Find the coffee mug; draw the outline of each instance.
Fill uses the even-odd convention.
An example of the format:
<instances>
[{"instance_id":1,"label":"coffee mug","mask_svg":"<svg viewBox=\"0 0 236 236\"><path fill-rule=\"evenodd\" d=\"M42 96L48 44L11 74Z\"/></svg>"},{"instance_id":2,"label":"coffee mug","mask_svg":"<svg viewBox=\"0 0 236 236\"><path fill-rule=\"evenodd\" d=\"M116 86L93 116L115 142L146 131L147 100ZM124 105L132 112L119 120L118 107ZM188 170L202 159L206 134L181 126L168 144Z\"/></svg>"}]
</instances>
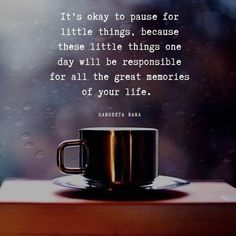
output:
<instances>
[{"instance_id":1,"label":"coffee mug","mask_svg":"<svg viewBox=\"0 0 236 236\"><path fill-rule=\"evenodd\" d=\"M84 128L79 130L79 139L66 140L59 144L57 151L57 164L61 172L68 174L82 174L82 175L95 183L101 183L106 186L110 186L117 185L121 186L128 185L140 186L152 183L155 178L158 174L158 130L153 128L105 127L97 127L93 128ZM75 168L70 168L65 166L64 159L65 159L64 150L71 147L76 147L79 146L79 160L80 166Z\"/></svg>"}]
</instances>

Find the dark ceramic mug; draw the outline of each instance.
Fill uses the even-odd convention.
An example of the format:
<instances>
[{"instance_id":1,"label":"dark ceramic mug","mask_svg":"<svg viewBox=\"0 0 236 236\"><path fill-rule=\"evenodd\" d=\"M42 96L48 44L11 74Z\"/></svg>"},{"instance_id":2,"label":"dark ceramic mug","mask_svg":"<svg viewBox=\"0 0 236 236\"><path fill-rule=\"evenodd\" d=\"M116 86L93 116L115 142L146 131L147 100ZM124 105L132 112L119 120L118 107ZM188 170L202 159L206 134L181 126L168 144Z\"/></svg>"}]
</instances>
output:
<instances>
[{"instance_id":1,"label":"dark ceramic mug","mask_svg":"<svg viewBox=\"0 0 236 236\"><path fill-rule=\"evenodd\" d=\"M139 186L149 184L153 181L158 174L158 130L153 128L117 127L97 127L95 128L84 128L79 130L79 139L70 140L66 140L59 144L57 151L57 165L62 172L68 174L81 174L85 177L94 182L95 186L98 182L106 186L120 185L118 186L130 185ZM69 168L64 165L64 152L65 148L76 147L76 146L80 147L79 154L80 167L76 168Z\"/></svg>"}]
</instances>

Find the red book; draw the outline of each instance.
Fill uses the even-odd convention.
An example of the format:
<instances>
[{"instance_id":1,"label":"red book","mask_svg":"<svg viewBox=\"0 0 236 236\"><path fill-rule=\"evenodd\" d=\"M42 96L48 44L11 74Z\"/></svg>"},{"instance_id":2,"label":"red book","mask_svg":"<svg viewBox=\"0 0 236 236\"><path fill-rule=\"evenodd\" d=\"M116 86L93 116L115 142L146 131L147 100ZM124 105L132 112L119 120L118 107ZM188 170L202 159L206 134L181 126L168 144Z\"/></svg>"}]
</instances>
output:
<instances>
[{"instance_id":1,"label":"red book","mask_svg":"<svg viewBox=\"0 0 236 236\"><path fill-rule=\"evenodd\" d=\"M86 235L145 235L176 236L184 235L188 236L201 235L236 235L236 189L223 182L193 182L188 185L171 190L158 191L152 196L141 196L134 199L109 199L103 200L101 196L96 201L96 196L88 198L88 195L55 185L51 181L33 180L6 180L0 188L0 235L6 236L11 235L38 235L42 236L49 235L61 235L65 236Z\"/></svg>"}]
</instances>

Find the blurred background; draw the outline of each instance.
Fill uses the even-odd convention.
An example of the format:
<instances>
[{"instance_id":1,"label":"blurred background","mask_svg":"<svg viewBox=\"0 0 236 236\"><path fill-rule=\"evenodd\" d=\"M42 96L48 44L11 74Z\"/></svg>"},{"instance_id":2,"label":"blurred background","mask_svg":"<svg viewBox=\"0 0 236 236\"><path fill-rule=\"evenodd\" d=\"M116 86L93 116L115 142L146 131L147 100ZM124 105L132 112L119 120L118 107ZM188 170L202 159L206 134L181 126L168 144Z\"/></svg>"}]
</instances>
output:
<instances>
[{"instance_id":1,"label":"blurred background","mask_svg":"<svg viewBox=\"0 0 236 236\"><path fill-rule=\"evenodd\" d=\"M94 126L137 126L158 128L160 133L160 148L159 153L160 173L172 176L190 179L223 179L236 187L236 143L235 139L236 129L235 103L236 75L236 2L232 0L145 0L83 0L79 1L27 0L0 0L0 178L19 177L49 179L60 175L56 167L56 147L60 141L77 137L77 129ZM191 75L191 80L183 82L164 81L139 84L143 87L151 90L152 96L128 99L122 96L118 98L109 97L98 99L96 94L91 97L81 96L81 89L93 86L95 90L115 86L109 82L95 84L92 80L84 82L66 81L49 81L50 72L63 73L71 73L84 72L83 68L76 66L69 70L56 65L58 59L63 56L75 59L97 55L84 51L59 52L57 48L58 42L76 43L103 42L120 42L125 44L131 39L127 38L94 36L90 38L80 37L60 37L60 27L84 27L96 29L104 24L87 24L83 21L79 22L60 22L60 13L66 11L86 14L93 11L112 14L116 12L125 14L142 13L161 14L166 11L180 14L180 20L173 24L137 22L131 25L129 21L110 22L104 26L137 31L140 27L151 28L176 28L180 30L180 36L168 40L182 45L182 51L168 54L182 59L183 65L179 68L144 67L141 72L152 74L177 72ZM121 53L113 52L96 53L102 59L108 56L119 59L126 58L155 58L168 55L164 50L156 53L122 51ZM105 111L142 111L142 118L98 118L96 113ZM112 75L119 73L137 73L137 68L101 68L102 72ZM134 42L165 44L167 39L160 37L136 37ZM121 88L133 85L128 82L117 84ZM89 74L97 71L91 67L85 72Z\"/></svg>"}]
</instances>

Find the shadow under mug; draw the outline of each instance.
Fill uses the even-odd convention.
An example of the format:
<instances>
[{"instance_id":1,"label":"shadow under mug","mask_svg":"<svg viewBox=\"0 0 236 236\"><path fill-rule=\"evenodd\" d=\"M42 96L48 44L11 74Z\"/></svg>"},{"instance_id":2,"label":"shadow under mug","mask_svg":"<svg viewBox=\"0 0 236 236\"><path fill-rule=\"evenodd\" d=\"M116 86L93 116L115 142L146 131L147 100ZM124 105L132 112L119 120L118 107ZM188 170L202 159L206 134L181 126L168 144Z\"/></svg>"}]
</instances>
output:
<instances>
[{"instance_id":1,"label":"shadow under mug","mask_svg":"<svg viewBox=\"0 0 236 236\"><path fill-rule=\"evenodd\" d=\"M95 128L84 128L79 130L79 139L70 140L66 140L59 144L57 151L57 165L61 172L68 174L81 174L85 177L94 182L95 186L97 182L101 183L106 186L120 185L118 186L130 185L139 186L152 183L152 182L158 174L158 130L153 128L140 128L118 127L97 127ZM77 168L70 168L65 166L64 161L64 149L72 147L76 147L79 146L79 160L80 166Z\"/></svg>"}]
</instances>

